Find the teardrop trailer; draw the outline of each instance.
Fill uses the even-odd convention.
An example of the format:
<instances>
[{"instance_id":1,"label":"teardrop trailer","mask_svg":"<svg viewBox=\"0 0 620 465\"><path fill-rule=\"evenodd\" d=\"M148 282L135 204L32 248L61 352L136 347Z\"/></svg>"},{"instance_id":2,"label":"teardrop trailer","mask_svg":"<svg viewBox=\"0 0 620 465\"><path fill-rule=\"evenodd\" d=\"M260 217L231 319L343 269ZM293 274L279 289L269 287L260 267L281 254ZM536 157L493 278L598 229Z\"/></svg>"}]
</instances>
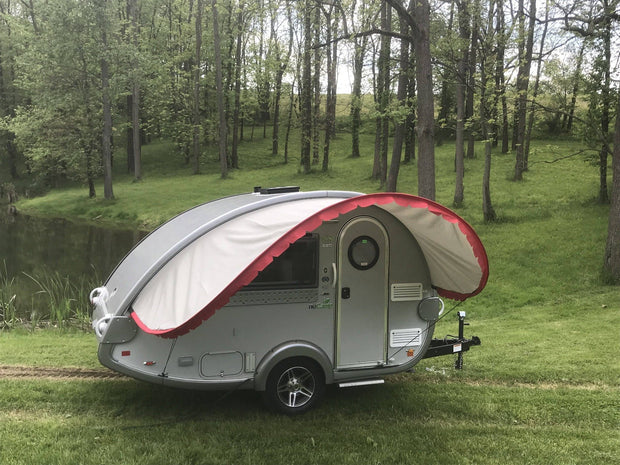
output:
<instances>
[{"instance_id":1,"label":"teardrop trailer","mask_svg":"<svg viewBox=\"0 0 620 465\"><path fill-rule=\"evenodd\" d=\"M327 383L347 386L380 383L386 375L411 370L422 358L457 353L457 369L462 365L462 353L481 343L478 338L465 339L463 332L465 313L459 311L459 336L433 340L434 327L443 310L442 296L461 301L482 291L489 275L485 248L472 228L449 209L421 197L396 193L364 194L340 191L300 192L298 188L262 189L205 203L176 216L144 238L118 265L102 287L92 290L93 327L99 343L98 356L102 365L138 379L163 385L196 389L253 389L261 392L268 405L283 413L301 413L313 407L321 398Z\"/></svg>"}]
</instances>

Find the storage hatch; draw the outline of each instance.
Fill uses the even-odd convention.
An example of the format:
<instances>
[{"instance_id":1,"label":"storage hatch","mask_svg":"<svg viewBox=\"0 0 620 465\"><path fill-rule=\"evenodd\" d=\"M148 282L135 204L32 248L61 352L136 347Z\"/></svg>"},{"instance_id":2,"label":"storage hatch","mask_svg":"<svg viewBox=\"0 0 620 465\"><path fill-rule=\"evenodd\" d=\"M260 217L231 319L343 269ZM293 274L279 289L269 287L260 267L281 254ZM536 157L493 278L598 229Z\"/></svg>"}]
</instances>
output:
<instances>
[{"instance_id":1,"label":"storage hatch","mask_svg":"<svg viewBox=\"0 0 620 465\"><path fill-rule=\"evenodd\" d=\"M243 357L241 352L231 352L207 353L201 358L200 369L201 375L208 378L217 377L222 377L239 374L243 369Z\"/></svg>"}]
</instances>

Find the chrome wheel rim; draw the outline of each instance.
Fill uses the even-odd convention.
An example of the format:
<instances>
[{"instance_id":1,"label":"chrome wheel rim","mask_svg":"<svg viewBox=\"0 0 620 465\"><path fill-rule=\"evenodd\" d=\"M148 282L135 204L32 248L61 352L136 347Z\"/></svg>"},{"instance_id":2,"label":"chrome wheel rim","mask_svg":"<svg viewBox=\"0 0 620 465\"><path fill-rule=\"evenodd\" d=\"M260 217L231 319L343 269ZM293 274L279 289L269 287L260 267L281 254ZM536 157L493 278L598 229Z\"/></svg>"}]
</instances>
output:
<instances>
[{"instance_id":1,"label":"chrome wheel rim","mask_svg":"<svg viewBox=\"0 0 620 465\"><path fill-rule=\"evenodd\" d=\"M296 408L301 407L308 403L313 396L315 391L315 380L311 371L304 367L297 366L290 368L283 372L278 380L277 387L277 396L281 403L290 408Z\"/></svg>"}]
</instances>

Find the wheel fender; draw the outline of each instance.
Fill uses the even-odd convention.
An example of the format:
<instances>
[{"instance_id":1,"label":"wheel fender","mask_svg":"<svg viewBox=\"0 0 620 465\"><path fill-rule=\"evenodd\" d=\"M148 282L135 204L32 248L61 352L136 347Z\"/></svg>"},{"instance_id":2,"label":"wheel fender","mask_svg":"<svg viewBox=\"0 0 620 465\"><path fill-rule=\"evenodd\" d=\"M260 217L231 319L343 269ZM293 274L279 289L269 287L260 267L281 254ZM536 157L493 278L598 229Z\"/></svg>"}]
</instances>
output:
<instances>
[{"instance_id":1,"label":"wheel fender","mask_svg":"<svg viewBox=\"0 0 620 465\"><path fill-rule=\"evenodd\" d=\"M261 360L257 367L255 374L255 391L264 391L266 388L267 379L271 371L279 362L292 357L305 357L313 360L319 365L323 372L325 377L325 384L329 384L333 383L333 369L332 364L327 355L321 348L316 345L306 341L288 341L277 346L268 352Z\"/></svg>"}]
</instances>

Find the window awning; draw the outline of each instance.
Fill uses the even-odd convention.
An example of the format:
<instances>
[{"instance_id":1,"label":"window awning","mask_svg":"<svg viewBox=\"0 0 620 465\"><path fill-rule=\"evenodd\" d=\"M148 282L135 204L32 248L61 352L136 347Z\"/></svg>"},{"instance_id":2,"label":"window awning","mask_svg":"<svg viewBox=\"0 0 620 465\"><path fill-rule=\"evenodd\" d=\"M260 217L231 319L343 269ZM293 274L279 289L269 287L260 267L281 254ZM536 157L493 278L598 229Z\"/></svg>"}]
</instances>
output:
<instances>
[{"instance_id":1,"label":"window awning","mask_svg":"<svg viewBox=\"0 0 620 465\"><path fill-rule=\"evenodd\" d=\"M186 333L200 325L228 302L231 296L251 281L292 243L306 234L315 230L325 221L332 220L357 208L376 206L388 211L407 228L419 243L429 267L432 284L442 296L461 301L479 293L486 284L488 276L488 260L484 247L474 230L461 218L449 209L435 202L412 195L396 193L376 193L343 199L334 197L302 198L263 207L232 219L216 227L188 245L165 264L153 278L146 284L132 304L132 317L145 332L166 337L175 337Z\"/></svg>"}]
</instances>

